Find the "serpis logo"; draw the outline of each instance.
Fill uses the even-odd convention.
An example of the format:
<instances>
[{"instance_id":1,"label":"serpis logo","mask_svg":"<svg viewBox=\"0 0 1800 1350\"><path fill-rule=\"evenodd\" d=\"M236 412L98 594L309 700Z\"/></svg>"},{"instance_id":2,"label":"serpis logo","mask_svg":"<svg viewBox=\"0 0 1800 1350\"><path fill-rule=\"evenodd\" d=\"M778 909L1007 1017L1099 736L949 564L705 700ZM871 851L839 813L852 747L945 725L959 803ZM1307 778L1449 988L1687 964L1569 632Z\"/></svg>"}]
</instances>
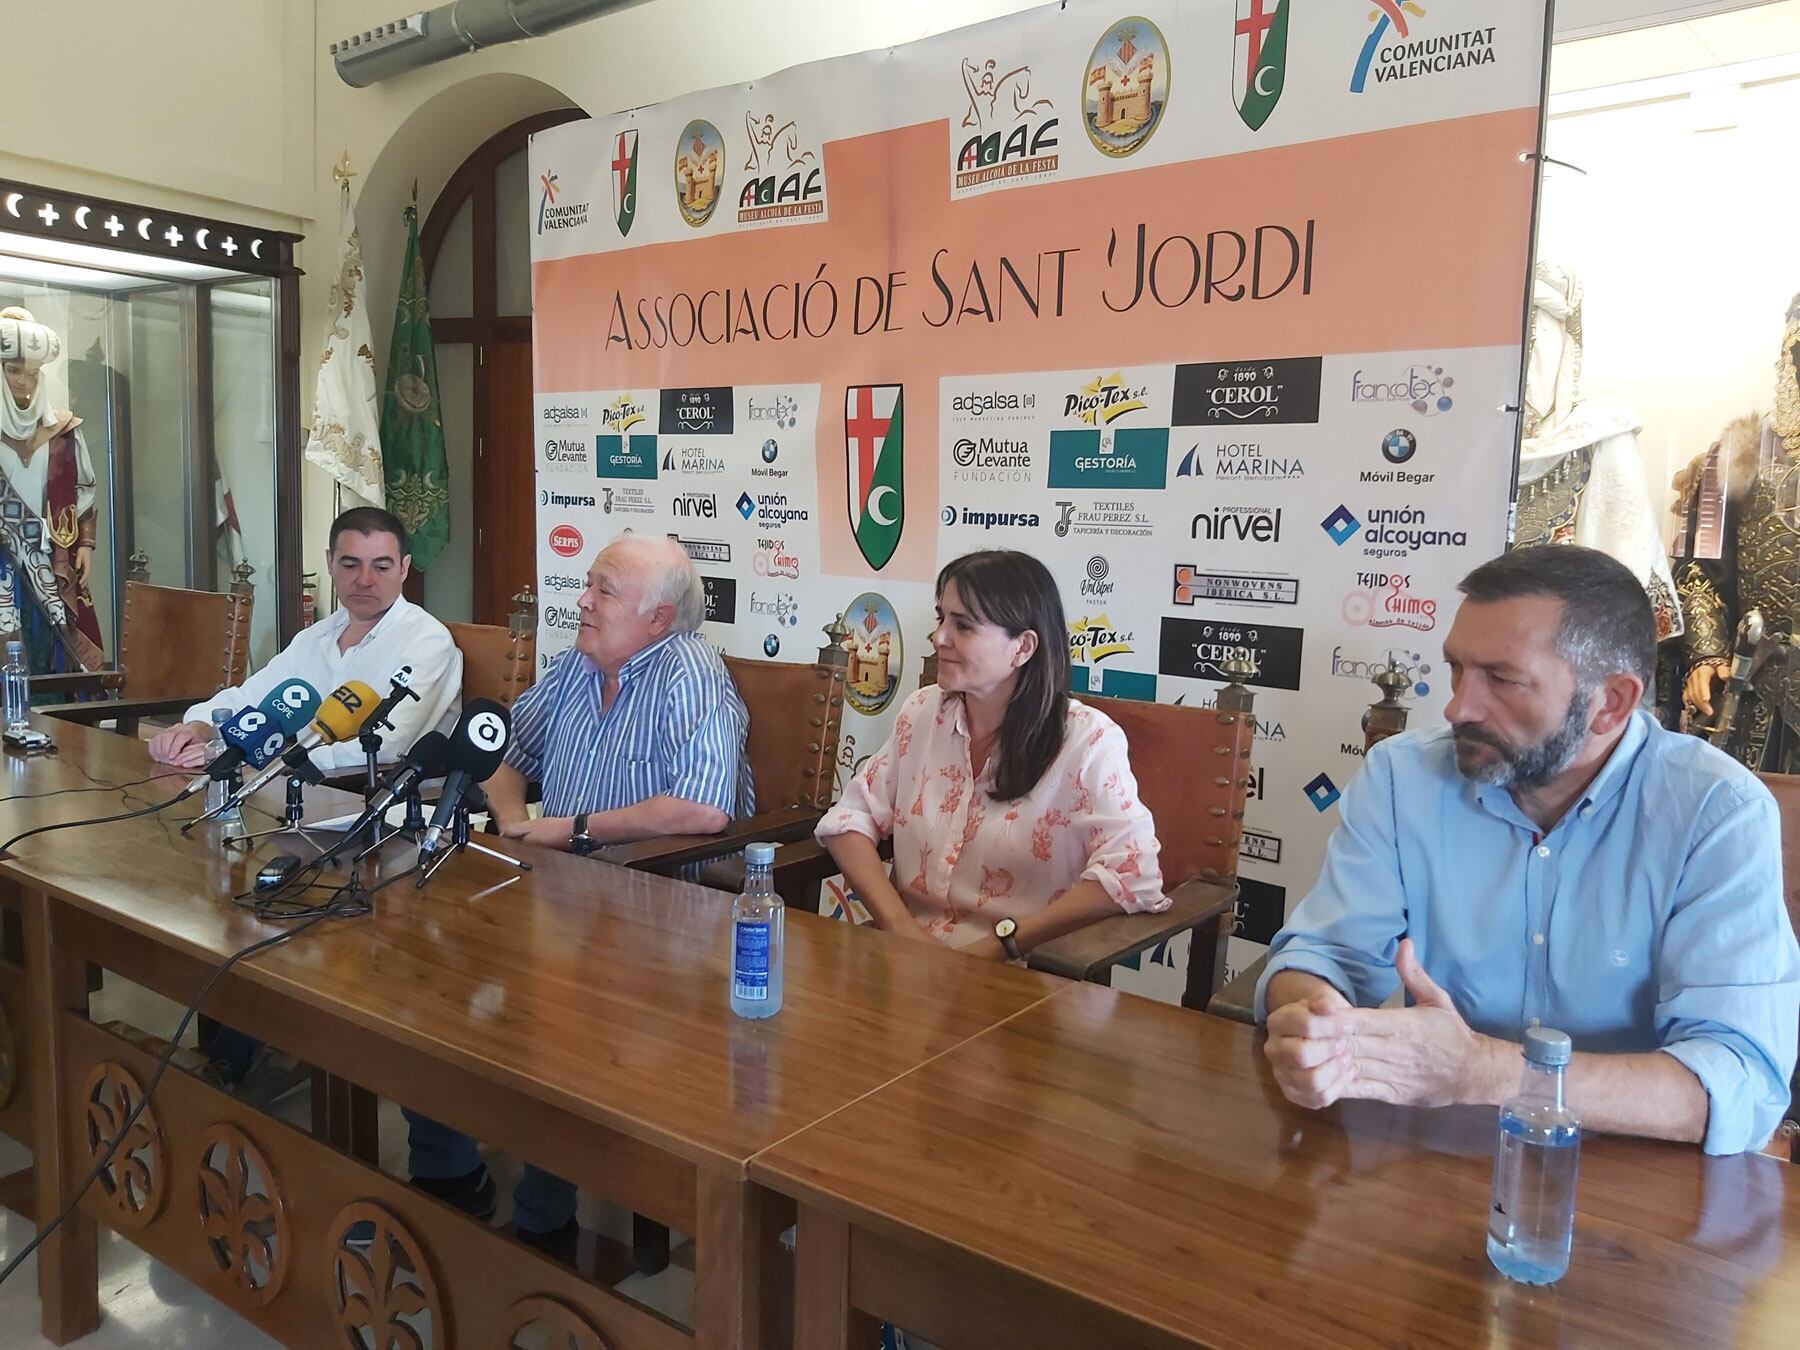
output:
<instances>
[{"instance_id":1,"label":"serpis logo","mask_svg":"<svg viewBox=\"0 0 1800 1350\"><path fill-rule=\"evenodd\" d=\"M562 557L573 557L583 550L583 539L581 533L574 526L565 524L553 528L548 537L548 543L553 552Z\"/></svg>"}]
</instances>

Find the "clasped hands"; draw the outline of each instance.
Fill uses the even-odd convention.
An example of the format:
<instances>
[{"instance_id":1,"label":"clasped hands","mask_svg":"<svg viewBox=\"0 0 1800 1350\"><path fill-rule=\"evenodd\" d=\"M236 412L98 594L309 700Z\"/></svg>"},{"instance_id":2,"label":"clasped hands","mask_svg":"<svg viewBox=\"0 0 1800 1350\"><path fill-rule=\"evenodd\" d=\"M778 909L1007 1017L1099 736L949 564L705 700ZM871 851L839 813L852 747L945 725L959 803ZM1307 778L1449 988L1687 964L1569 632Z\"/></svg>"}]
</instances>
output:
<instances>
[{"instance_id":1,"label":"clasped hands","mask_svg":"<svg viewBox=\"0 0 1800 1350\"><path fill-rule=\"evenodd\" d=\"M1336 989L1325 983L1307 998L1282 1005L1268 1014L1265 1052L1282 1093L1296 1105L1319 1110L1342 1098L1360 1098L1405 1105L1436 1106L1489 1100L1498 1042L1470 1030L1449 995L1426 975L1410 939L1400 941L1395 968L1415 1006L1393 1009L1353 1007Z\"/></svg>"}]
</instances>

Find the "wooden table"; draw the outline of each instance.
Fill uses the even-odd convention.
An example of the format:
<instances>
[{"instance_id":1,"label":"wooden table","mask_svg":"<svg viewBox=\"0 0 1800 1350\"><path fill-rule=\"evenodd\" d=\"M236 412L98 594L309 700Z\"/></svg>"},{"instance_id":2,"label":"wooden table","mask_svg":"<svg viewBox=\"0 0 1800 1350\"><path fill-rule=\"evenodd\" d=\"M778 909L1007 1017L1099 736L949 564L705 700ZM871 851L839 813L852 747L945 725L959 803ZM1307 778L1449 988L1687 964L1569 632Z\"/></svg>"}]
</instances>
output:
<instances>
[{"instance_id":1,"label":"wooden table","mask_svg":"<svg viewBox=\"0 0 1800 1350\"><path fill-rule=\"evenodd\" d=\"M696 1239L697 1326L680 1328L313 1138L171 1068L122 1159L39 1253L45 1335L61 1344L96 1325L95 1221L110 1225L290 1346L341 1345L349 1324L432 1321L437 1345L506 1346L517 1323L547 1321L588 1346L731 1346L761 1343L775 1321L763 1274L792 1209L748 1180L748 1159L1046 997L1059 981L799 913L788 916L785 1010L769 1023L741 1022L727 1010L729 898L695 886L536 849L528 877L474 853L453 861L423 892L406 883L381 892L373 916L327 923L233 970L207 1002L207 1012L346 1080L429 1113ZM12 963L0 970L0 1002L25 1062L0 1125L34 1146L37 1215L57 1212L151 1072L156 1049L87 1020L87 962L187 1003L224 956L274 931L228 901L280 845L271 840L248 862L225 855L211 834L179 835L184 806L162 817L55 833L25 841L0 868L0 900L22 923ZM3 764L12 792L133 779L154 771L137 741L57 723L60 758ZM0 804L3 832L118 808L118 794L95 792ZM358 1219L374 1221L377 1241L367 1256L347 1236ZM314 818L346 809L354 799L311 793ZM395 844L395 867L410 864L411 848Z\"/></svg>"},{"instance_id":2,"label":"wooden table","mask_svg":"<svg viewBox=\"0 0 1800 1350\"><path fill-rule=\"evenodd\" d=\"M1484 1253L1495 1113L1471 1107L1429 1112L1353 1102L1310 1114L1280 1098L1252 1030L1092 986L1067 985L1054 996L753 1159L751 1177L799 1201L797 1346L868 1346L873 1314L949 1347L1256 1346L1647 1344L1792 1346L1800 1342L1800 1189L1787 1165L1760 1155L1708 1159L1695 1148L1590 1136L1584 1142L1573 1266L1563 1282L1543 1290L1510 1284L1492 1270Z\"/></svg>"}]
</instances>

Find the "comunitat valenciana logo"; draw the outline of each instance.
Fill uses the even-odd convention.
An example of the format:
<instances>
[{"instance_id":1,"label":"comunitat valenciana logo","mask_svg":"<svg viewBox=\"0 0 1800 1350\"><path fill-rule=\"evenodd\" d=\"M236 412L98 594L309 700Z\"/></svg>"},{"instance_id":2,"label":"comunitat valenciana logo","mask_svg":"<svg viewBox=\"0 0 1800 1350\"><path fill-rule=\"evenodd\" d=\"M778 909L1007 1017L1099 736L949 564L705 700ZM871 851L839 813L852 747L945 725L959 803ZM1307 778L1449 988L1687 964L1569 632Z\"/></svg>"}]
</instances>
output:
<instances>
[{"instance_id":1,"label":"comunitat valenciana logo","mask_svg":"<svg viewBox=\"0 0 1800 1350\"><path fill-rule=\"evenodd\" d=\"M539 175L540 198L535 231L540 235L548 231L578 227L587 224L590 203L583 201L557 200L562 191L559 178L554 169L547 169Z\"/></svg>"},{"instance_id":2,"label":"comunitat valenciana logo","mask_svg":"<svg viewBox=\"0 0 1800 1350\"><path fill-rule=\"evenodd\" d=\"M1352 93L1364 93L1372 78L1376 86L1420 76L1441 74L1493 63L1496 59L1494 26L1475 27L1447 32L1430 32L1412 21L1425 19L1428 11L1413 0L1369 0L1370 29L1357 56L1349 87Z\"/></svg>"}]
</instances>

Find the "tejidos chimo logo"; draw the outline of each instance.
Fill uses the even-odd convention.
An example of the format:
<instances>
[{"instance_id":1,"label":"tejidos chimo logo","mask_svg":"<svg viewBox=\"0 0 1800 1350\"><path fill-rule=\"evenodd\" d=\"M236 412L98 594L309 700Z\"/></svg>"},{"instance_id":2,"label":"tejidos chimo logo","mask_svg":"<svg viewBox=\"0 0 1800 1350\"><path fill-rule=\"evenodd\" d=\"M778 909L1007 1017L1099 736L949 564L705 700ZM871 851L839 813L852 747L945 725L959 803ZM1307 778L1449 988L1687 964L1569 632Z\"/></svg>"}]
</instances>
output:
<instances>
[{"instance_id":1,"label":"tejidos chimo logo","mask_svg":"<svg viewBox=\"0 0 1800 1350\"><path fill-rule=\"evenodd\" d=\"M849 518L858 548L870 567L880 571L896 551L904 525L903 434L903 386L895 385L848 386L845 399L846 473Z\"/></svg>"},{"instance_id":2,"label":"tejidos chimo logo","mask_svg":"<svg viewBox=\"0 0 1800 1350\"><path fill-rule=\"evenodd\" d=\"M1241 119L1250 129L1259 131L1273 111L1283 92L1286 66L1289 0L1237 0L1234 33L1234 100Z\"/></svg>"},{"instance_id":3,"label":"tejidos chimo logo","mask_svg":"<svg viewBox=\"0 0 1800 1350\"><path fill-rule=\"evenodd\" d=\"M750 150L743 168L750 176L740 193L737 218L743 224L823 215L826 206L824 177L817 152L803 145L797 122L791 118L778 127L775 115L746 112L746 129Z\"/></svg>"},{"instance_id":4,"label":"tejidos chimo logo","mask_svg":"<svg viewBox=\"0 0 1800 1350\"><path fill-rule=\"evenodd\" d=\"M610 168L615 219L622 238L628 235L635 218L637 181L638 132L634 129L617 133L614 153Z\"/></svg>"},{"instance_id":5,"label":"tejidos chimo logo","mask_svg":"<svg viewBox=\"0 0 1800 1350\"><path fill-rule=\"evenodd\" d=\"M690 226L698 228L710 219L717 205L725 174L723 137L711 123L697 119L686 125L677 144L674 166L674 181L681 215Z\"/></svg>"}]
</instances>

